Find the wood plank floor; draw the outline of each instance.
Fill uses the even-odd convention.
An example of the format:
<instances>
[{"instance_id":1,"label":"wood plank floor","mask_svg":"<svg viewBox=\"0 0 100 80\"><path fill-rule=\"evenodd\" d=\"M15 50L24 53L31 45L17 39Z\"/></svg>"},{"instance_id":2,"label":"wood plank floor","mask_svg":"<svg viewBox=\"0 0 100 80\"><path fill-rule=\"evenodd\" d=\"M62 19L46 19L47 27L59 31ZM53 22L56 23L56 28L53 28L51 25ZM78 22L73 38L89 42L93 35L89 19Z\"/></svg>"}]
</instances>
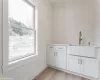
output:
<instances>
[{"instance_id":1,"label":"wood plank floor","mask_svg":"<svg viewBox=\"0 0 100 80\"><path fill-rule=\"evenodd\" d=\"M81 77L69 74L55 69L51 68L48 68L46 69L34 79L39 80L87 80Z\"/></svg>"}]
</instances>

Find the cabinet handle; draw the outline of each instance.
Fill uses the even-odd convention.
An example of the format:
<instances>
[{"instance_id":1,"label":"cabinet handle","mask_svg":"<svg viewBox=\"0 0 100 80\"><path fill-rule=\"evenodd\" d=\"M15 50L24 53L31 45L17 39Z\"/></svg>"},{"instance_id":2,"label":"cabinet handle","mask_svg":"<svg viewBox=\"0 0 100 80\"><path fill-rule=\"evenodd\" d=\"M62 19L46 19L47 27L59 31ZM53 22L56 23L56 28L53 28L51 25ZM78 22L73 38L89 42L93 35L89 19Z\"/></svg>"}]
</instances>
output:
<instances>
[{"instance_id":1,"label":"cabinet handle","mask_svg":"<svg viewBox=\"0 0 100 80\"><path fill-rule=\"evenodd\" d=\"M54 47L49 47L52 48Z\"/></svg>"},{"instance_id":2,"label":"cabinet handle","mask_svg":"<svg viewBox=\"0 0 100 80\"><path fill-rule=\"evenodd\" d=\"M83 64L83 60L81 59L79 59L78 62L79 64Z\"/></svg>"},{"instance_id":3,"label":"cabinet handle","mask_svg":"<svg viewBox=\"0 0 100 80\"><path fill-rule=\"evenodd\" d=\"M78 64L80 64L80 59L78 59Z\"/></svg>"},{"instance_id":4,"label":"cabinet handle","mask_svg":"<svg viewBox=\"0 0 100 80\"><path fill-rule=\"evenodd\" d=\"M82 59L80 59L80 64L82 64Z\"/></svg>"},{"instance_id":5,"label":"cabinet handle","mask_svg":"<svg viewBox=\"0 0 100 80\"><path fill-rule=\"evenodd\" d=\"M57 52L54 52L54 56L57 56Z\"/></svg>"},{"instance_id":6,"label":"cabinet handle","mask_svg":"<svg viewBox=\"0 0 100 80\"><path fill-rule=\"evenodd\" d=\"M83 64L83 60L82 59L78 59L78 64Z\"/></svg>"},{"instance_id":7,"label":"cabinet handle","mask_svg":"<svg viewBox=\"0 0 100 80\"><path fill-rule=\"evenodd\" d=\"M56 57L58 55L57 51L56 53Z\"/></svg>"},{"instance_id":8,"label":"cabinet handle","mask_svg":"<svg viewBox=\"0 0 100 80\"><path fill-rule=\"evenodd\" d=\"M54 55L55 57L55 53L54 51Z\"/></svg>"},{"instance_id":9,"label":"cabinet handle","mask_svg":"<svg viewBox=\"0 0 100 80\"><path fill-rule=\"evenodd\" d=\"M78 64L83 64L83 59L78 59Z\"/></svg>"},{"instance_id":10,"label":"cabinet handle","mask_svg":"<svg viewBox=\"0 0 100 80\"><path fill-rule=\"evenodd\" d=\"M62 49L64 48L60 48L58 49Z\"/></svg>"}]
</instances>

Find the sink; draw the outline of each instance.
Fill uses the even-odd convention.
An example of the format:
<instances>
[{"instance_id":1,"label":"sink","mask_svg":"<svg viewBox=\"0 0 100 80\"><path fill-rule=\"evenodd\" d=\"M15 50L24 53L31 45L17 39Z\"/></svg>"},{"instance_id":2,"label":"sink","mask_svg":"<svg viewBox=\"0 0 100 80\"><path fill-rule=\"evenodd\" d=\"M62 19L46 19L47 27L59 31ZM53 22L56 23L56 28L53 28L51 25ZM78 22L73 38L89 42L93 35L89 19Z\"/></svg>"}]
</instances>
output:
<instances>
[{"instance_id":1,"label":"sink","mask_svg":"<svg viewBox=\"0 0 100 80\"><path fill-rule=\"evenodd\" d=\"M68 46L67 51L68 54L73 55L79 56L90 57L95 58L96 57L95 48L94 46Z\"/></svg>"}]
</instances>

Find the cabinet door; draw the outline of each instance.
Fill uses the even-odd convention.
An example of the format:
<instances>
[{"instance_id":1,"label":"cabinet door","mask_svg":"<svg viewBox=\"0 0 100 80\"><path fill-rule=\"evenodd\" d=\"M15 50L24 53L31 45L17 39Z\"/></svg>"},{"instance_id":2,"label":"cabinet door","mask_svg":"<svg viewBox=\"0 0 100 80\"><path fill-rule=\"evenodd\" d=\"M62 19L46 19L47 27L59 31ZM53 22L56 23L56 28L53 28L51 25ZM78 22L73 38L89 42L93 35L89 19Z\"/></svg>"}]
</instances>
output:
<instances>
[{"instance_id":1,"label":"cabinet door","mask_svg":"<svg viewBox=\"0 0 100 80\"><path fill-rule=\"evenodd\" d=\"M51 66L56 66L56 62L55 53L53 50L48 50L47 57L47 64Z\"/></svg>"},{"instance_id":2,"label":"cabinet door","mask_svg":"<svg viewBox=\"0 0 100 80\"><path fill-rule=\"evenodd\" d=\"M58 67L62 69L66 69L67 65L66 64L66 56L67 58L66 54L66 50L60 50L62 51L57 51L56 54L56 67Z\"/></svg>"},{"instance_id":3,"label":"cabinet door","mask_svg":"<svg viewBox=\"0 0 100 80\"><path fill-rule=\"evenodd\" d=\"M67 70L78 73L80 73L80 57L68 55L67 60Z\"/></svg>"},{"instance_id":4,"label":"cabinet door","mask_svg":"<svg viewBox=\"0 0 100 80\"><path fill-rule=\"evenodd\" d=\"M82 60L81 69L81 73L88 76L96 78L99 78L99 60L94 59L90 58L81 58Z\"/></svg>"}]
</instances>

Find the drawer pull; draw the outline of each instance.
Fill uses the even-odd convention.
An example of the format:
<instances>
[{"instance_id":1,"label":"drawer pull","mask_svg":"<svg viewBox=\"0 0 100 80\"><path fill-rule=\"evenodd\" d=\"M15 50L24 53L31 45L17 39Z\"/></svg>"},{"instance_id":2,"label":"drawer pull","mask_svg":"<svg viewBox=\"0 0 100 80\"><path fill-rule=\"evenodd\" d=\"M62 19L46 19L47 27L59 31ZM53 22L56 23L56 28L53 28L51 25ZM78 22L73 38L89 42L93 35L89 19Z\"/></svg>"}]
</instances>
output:
<instances>
[{"instance_id":1,"label":"drawer pull","mask_svg":"<svg viewBox=\"0 0 100 80\"><path fill-rule=\"evenodd\" d=\"M64 48L60 48L58 49L62 49Z\"/></svg>"}]
</instances>

